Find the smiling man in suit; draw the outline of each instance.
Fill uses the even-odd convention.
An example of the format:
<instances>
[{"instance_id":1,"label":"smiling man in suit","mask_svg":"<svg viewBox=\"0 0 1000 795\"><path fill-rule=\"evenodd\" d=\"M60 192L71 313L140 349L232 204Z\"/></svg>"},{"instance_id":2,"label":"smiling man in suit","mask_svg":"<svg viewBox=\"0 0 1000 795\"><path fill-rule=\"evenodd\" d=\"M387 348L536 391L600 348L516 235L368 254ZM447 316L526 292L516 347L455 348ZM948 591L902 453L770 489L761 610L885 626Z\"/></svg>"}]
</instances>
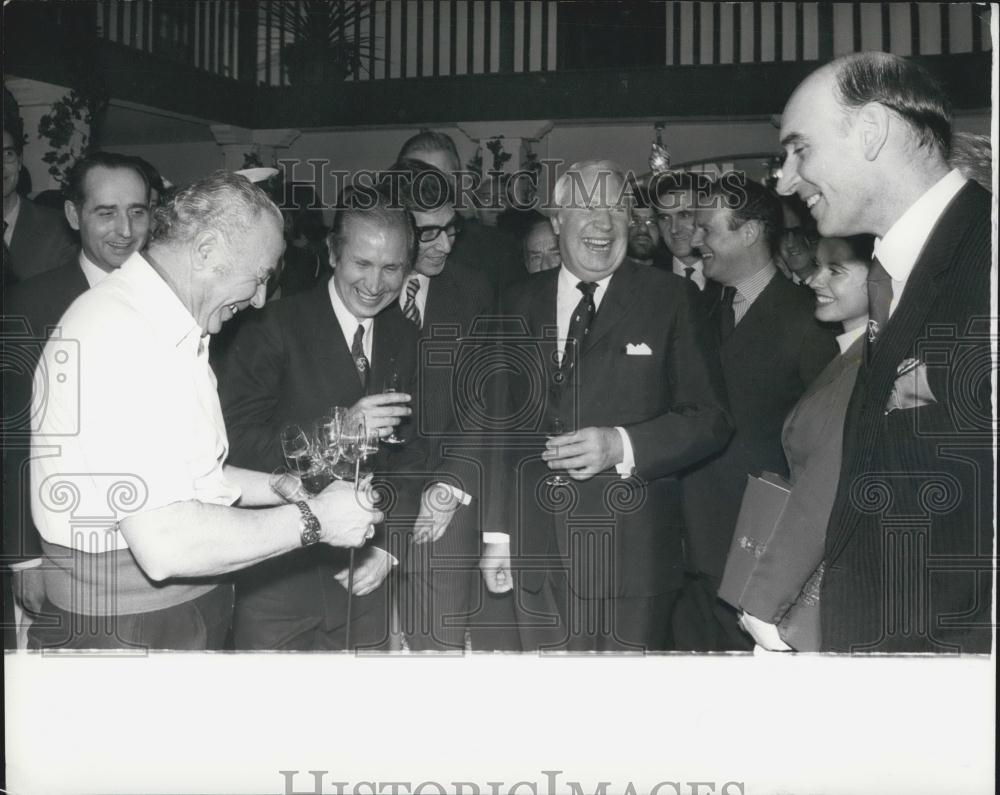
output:
<instances>
[{"instance_id":1,"label":"smiling man in suit","mask_svg":"<svg viewBox=\"0 0 1000 795\"><path fill-rule=\"evenodd\" d=\"M716 347L693 287L677 276L626 260L629 212L622 169L607 160L573 164L554 186L552 224L559 237L562 267L538 273L511 289L503 304L503 314L523 323L529 332L537 367L510 375L507 417L534 413L539 422L521 442L511 427L507 456L497 475L504 488L509 539L496 538L484 552L482 571L490 590L513 589L524 650L555 649L594 651L669 649L669 615L682 580L681 493L676 474L719 449L731 432ZM549 486L545 481L557 472L570 479L568 486ZM527 376L534 371L544 374L544 385ZM566 430L560 433L553 419L560 418Z\"/></svg>"},{"instance_id":2,"label":"smiling man in suit","mask_svg":"<svg viewBox=\"0 0 1000 795\"><path fill-rule=\"evenodd\" d=\"M702 257L705 277L723 286L708 315L719 342L726 387L736 430L725 449L684 478L690 556L710 598L699 603L699 619L686 623L685 637L677 639L684 649L698 651L750 649L751 641L737 626L735 612L714 599L734 531L748 474L755 475L767 470L787 477L787 466L781 444L783 420L810 383L838 352L834 333L815 322L813 299L779 273L775 263L783 213L777 197L764 187L737 174L726 175L709 189L706 201L696 209L692 244ZM692 605L682 604L682 612L689 611Z\"/></svg>"},{"instance_id":3,"label":"smiling man in suit","mask_svg":"<svg viewBox=\"0 0 1000 795\"><path fill-rule=\"evenodd\" d=\"M825 572L820 597L823 650L834 651L923 652L990 652L991 641L993 471L990 369L990 193L948 166L952 114L942 86L918 64L891 54L868 52L843 57L811 74L795 91L782 114L781 143L786 153L778 189L802 197L824 236L870 233L877 237L869 280L869 324L867 348L845 419L843 464L826 540Z\"/></svg>"},{"instance_id":4,"label":"smiling man in suit","mask_svg":"<svg viewBox=\"0 0 1000 795\"><path fill-rule=\"evenodd\" d=\"M409 414L416 383L417 331L395 304L412 265L416 248L416 233L409 213L378 196L373 206L348 189L336 213L329 239L333 277L311 290L269 304L264 311L243 325L224 358L220 374L220 395L231 446L231 460L271 472L284 463L279 438L282 426L295 422L308 432L334 406L350 407L352 414L363 413L368 426L385 438ZM237 584L233 639L238 649L345 650L348 631L348 554L331 549L308 548L281 560L269 561L242 574ZM383 523L359 557L354 575L350 630L352 648L385 648L389 637L390 601L385 580L400 553L400 538ZM376 474L406 470L425 471L426 448L409 433L400 447L381 446L374 463ZM394 529L402 512L416 514L418 491L411 477L396 490ZM400 392L386 394L382 388L394 371L399 375Z\"/></svg>"}]
</instances>

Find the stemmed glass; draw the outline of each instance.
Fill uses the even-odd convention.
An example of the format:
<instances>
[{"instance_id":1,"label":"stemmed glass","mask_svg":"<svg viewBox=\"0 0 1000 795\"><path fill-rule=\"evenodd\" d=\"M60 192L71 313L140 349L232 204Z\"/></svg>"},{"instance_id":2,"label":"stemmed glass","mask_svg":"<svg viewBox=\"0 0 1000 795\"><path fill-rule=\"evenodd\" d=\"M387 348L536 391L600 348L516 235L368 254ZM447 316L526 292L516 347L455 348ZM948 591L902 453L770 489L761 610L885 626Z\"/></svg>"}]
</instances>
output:
<instances>
[{"instance_id":1,"label":"stemmed glass","mask_svg":"<svg viewBox=\"0 0 1000 795\"><path fill-rule=\"evenodd\" d=\"M397 370L393 369L383 385L383 392L388 393L396 393L400 391L401 382L401 378ZM396 445L403 444L405 440L397 434L397 427L394 427L390 435L381 440L387 444Z\"/></svg>"},{"instance_id":2,"label":"stemmed glass","mask_svg":"<svg viewBox=\"0 0 1000 795\"><path fill-rule=\"evenodd\" d=\"M338 438L338 446L341 459L355 467L354 477L356 489L358 484L360 463L366 454L366 444L368 435L365 420L362 414L346 416L341 426Z\"/></svg>"},{"instance_id":3,"label":"stemmed glass","mask_svg":"<svg viewBox=\"0 0 1000 795\"><path fill-rule=\"evenodd\" d=\"M283 454L288 468L297 475L303 489L309 494L319 494L331 481L330 473L317 448L298 424L289 424L282 429L280 439ZM279 479L270 484L279 495L284 496L284 492L278 488L286 490L290 487L286 481L283 485Z\"/></svg>"},{"instance_id":4,"label":"stemmed glass","mask_svg":"<svg viewBox=\"0 0 1000 795\"><path fill-rule=\"evenodd\" d=\"M561 435L567 432L565 425L559 417L554 417L549 421L547 438L550 438ZM556 472L547 476L544 481L547 486L554 487L560 487L570 485L570 480L561 473Z\"/></svg>"}]
</instances>

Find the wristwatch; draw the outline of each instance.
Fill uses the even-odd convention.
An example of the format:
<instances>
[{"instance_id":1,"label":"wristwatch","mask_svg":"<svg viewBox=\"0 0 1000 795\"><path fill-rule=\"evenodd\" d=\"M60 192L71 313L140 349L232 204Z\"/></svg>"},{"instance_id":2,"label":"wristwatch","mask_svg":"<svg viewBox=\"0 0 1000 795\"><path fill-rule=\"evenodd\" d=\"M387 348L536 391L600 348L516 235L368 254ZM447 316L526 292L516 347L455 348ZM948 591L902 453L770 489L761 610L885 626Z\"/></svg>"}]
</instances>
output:
<instances>
[{"instance_id":1,"label":"wristwatch","mask_svg":"<svg viewBox=\"0 0 1000 795\"><path fill-rule=\"evenodd\" d=\"M301 542L303 546L307 546L317 543L320 539L320 522L305 501L299 501L295 503L301 514Z\"/></svg>"}]
</instances>

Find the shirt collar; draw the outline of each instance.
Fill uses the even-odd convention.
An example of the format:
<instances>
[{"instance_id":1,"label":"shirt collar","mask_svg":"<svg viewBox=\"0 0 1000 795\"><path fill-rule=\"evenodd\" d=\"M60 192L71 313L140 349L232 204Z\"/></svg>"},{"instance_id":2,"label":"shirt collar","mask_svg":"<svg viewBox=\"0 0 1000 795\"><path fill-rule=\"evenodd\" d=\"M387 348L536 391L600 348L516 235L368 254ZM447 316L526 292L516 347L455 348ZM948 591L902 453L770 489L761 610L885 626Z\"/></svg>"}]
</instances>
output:
<instances>
[{"instance_id":1,"label":"shirt collar","mask_svg":"<svg viewBox=\"0 0 1000 795\"><path fill-rule=\"evenodd\" d=\"M565 267L565 265L560 265L558 283L558 293L565 295L575 295L578 300L583 294L576 289L576 285L583 280L576 276ZM594 300L595 306L599 307L608 284L615 272L595 282L597 286L594 293Z\"/></svg>"},{"instance_id":2,"label":"shirt collar","mask_svg":"<svg viewBox=\"0 0 1000 795\"><path fill-rule=\"evenodd\" d=\"M856 340L862 336L866 329L866 325L862 325L852 330L846 331L835 338L841 353L844 353Z\"/></svg>"},{"instance_id":3,"label":"shirt collar","mask_svg":"<svg viewBox=\"0 0 1000 795\"><path fill-rule=\"evenodd\" d=\"M119 269L105 278L101 285L116 285L123 282L128 284L147 320L165 340L177 348L185 348L197 355L207 351L207 344L202 345L202 330L193 316L163 278L139 252L134 252Z\"/></svg>"},{"instance_id":4,"label":"shirt collar","mask_svg":"<svg viewBox=\"0 0 1000 795\"><path fill-rule=\"evenodd\" d=\"M773 262L769 262L766 266L744 280L733 285L736 289L737 295L752 304L756 299L764 290L776 274L777 270Z\"/></svg>"},{"instance_id":5,"label":"shirt collar","mask_svg":"<svg viewBox=\"0 0 1000 795\"><path fill-rule=\"evenodd\" d=\"M928 190L899 217L883 238L875 240L874 254L894 281L906 281L936 223L954 197L962 188L967 180L955 168Z\"/></svg>"},{"instance_id":6,"label":"shirt collar","mask_svg":"<svg viewBox=\"0 0 1000 795\"><path fill-rule=\"evenodd\" d=\"M700 258L689 264L684 262L676 257L672 257L673 267L673 271L676 273L683 274L686 268L693 268L695 273L701 273L703 268L703 263Z\"/></svg>"},{"instance_id":7,"label":"shirt collar","mask_svg":"<svg viewBox=\"0 0 1000 795\"><path fill-rule=\"evenodd\" d=\"M91 288L97 285L111 274L105 271L90 260L81 248L79 255L79 265L88 283Z\"/></svg>"},{"instance_id":8,"label":"shirt collar","mask_svg":"<svg viewBox=\"0 0 1000 795\"><path fill-rule=\"evenodd\" d=\"M328 290L334 312L348 346L350 348L353 343L354 336L359 324L364 327L364 339L370 338L373 318L357 319L348 309L337 292L333 277L328 280Z\"/></svg>"},{"instance_id":9,"label":"shirt collar","mask_svg":"<svg viewBox=\"0 0 1000 795\"><path fill-rule=\"evenodd\" d=\"M9 229L12 230L16 224L18 218L21 205L21 199L20 195L15 193L16 200L9 213L4 214L4 220L7 224Z\"/></svg>"}]
</instances>

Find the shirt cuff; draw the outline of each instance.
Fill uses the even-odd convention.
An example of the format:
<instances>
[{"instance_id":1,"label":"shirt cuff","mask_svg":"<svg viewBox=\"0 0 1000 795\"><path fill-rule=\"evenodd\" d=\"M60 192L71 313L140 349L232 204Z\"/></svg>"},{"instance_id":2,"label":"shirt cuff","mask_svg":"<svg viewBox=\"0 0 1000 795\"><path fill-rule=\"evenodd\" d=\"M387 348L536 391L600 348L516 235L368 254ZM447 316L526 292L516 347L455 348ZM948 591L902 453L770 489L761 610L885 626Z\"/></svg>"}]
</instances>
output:
<instances>
[{"instance_id":1,"label":"shirt cuff","mask_svg":"<svg viewBox=\"0 0 1000 795\"><path fill-rule=\"evenodd\" d=\"M488 544L500 543L509 544L510 542L510 535L507 533L492 531L482 532L482 537L483 543Z\"/></svg>"},{"instance_id":2,"label":"shirt cuff","mask_svg":"<svg viewBox=\"0 0 1000 795\"><path fill-rule=\"evenodd\" d=\"M461 505L466 506L470 504L472 500L472 496L460 489L448 483L439 482L434 484L434 486L443 488L447 490L459 501Z\"/></svg>"},{"instance_id":3,"label":"shirt cuff","mask_svg":"<svg viewBox=\"0 0 1000 795\"><path fill-rule=\"evenodd\" d=\"M765 649L780 651L790 651L793 649L781 639L778 628L775 624L769 623L757 618L749 613L743 612L743 618L748 626L752 627L755 636L766 642Z\"/></svg>"},{"instance_id":4,"label":"shirt cuff","mask_svg":"<svg viewBox=\"0 0 1000 795\"><path fill-rule=\"evenodd\" d=\"M12 571L19 571L39 567L42 563L42 557L38 557L36 558L9 563L8 568Z\"/></svg>"},{"instance_id":5,"label":"shirt cuff","mask_svg":"<svg viewBox=\"0 0 1000 795\"><path fill-rule=\"evenodd\" d=\"M377 549L384 552L390 559L393 566L397 566L399 562L397 558L382 547L374 546L373 545L372 549Z\"/></svg>"},{"instance_id":6,"label":"shirt cuff","mask_svg":"<svg viewBox=\"0 0 1000 795\"><path fill-rule=\"evenodd\" d=\"M615 430L618 432L621 439L623 451L623 460L615 466L617 472L623 479L631 476L635 469L634 451L628 434L623 427L615 426Z\"/></svg>"}]
</instances>

